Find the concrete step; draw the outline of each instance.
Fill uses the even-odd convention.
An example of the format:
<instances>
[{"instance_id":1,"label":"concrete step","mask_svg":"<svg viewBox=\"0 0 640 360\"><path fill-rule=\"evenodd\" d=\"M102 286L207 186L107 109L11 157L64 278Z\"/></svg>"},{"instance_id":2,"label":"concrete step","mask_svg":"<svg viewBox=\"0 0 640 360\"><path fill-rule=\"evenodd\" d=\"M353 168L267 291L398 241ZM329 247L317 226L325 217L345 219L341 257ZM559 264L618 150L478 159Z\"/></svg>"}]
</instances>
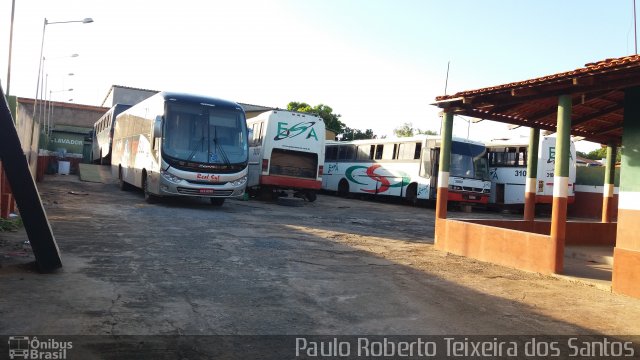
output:
<instances>
[{"instance_id":1,"label":"concrete step","mask_svg":"<svg viewBox=\"0 0 640 360\"><path fill-rule=\"evenodd\" d=\"M570 258L592 262L602 264L613 265L613 247L609 246L565 246L565 258Z\"/></svg>"}]
</instances>

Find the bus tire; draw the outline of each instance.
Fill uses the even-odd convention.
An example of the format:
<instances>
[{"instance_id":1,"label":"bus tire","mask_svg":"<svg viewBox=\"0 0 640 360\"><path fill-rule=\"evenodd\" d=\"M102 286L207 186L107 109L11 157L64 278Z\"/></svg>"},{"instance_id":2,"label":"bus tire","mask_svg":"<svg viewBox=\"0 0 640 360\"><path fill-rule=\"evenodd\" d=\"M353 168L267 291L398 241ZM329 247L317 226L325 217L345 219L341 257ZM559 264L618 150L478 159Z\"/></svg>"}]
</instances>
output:
<instances>
[{"instance_id":1,"label":"bus tire","mask_svg":"<svg viewBox=\"0 0 640 360\"><path fill-rule=\"evenodd\" d=\"M417 192L417 184L415 183L411 183L407 188L405 196L405 201L406 199L407 203L413 206L417 205L418 201Z\"/></svg>"},{"instance_id":2,"label":"bus tire","mask_svg":"<svg viewBox=\"0 0 640 360\"><path fill-rule=\"evenodd\" d=\"M210 200L211 205L216 206L221 206L224 204L225 200L225 198L217 198L212 197Z\"/></svg>"},{"instance_id":3,"label":"bus tire","mask_svg":"<svg viewBox=\"0 0 640 360\"><path fill-rule=\"evenodd\" d=\"M155 195L151 194L148 189L148 176L146 172L147 171L143 171L142 180L142 186L144 194L144 198L147 203L152 204L156 203L158 199Z\"/></svg>"},{"instance_id":4,"label":"bus tire","mask_svg":"<svg viewBox=\"0 0 640 360\"><path fill-rule=\"evenodd\" d=\"M316 192L314 191L309 191L307 192L306 192L304 197L306 201L310 202L314 202L317 198Z\"/></svg>"},{"instance_id":5,"label":"bus tire","mask_svg":"<svg viewBox=\"0 0 640 360\"><path fill-rule=\"evenodd\" d=\"M337 192L338 196L343 197L348 197L349 195L349 184L347 180L345 179L341 179L339 183Z\"/></svg>"}]
</instances>

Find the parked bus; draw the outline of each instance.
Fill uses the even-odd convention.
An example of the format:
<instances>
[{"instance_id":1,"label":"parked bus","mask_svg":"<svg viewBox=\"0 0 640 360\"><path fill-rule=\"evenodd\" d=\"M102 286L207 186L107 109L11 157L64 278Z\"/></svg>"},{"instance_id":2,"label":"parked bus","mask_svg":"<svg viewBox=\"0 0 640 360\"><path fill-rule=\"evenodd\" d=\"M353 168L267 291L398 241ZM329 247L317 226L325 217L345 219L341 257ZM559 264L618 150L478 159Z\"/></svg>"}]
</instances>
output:
<instances>
[{"instance_id":1,"label":"parked bus","mask_svg":"<svg viewBox=\"0 0 640 360\"><path fill-rule=\"evenodd\" d=\"M491 194L489 202L498 206L511 206L524 205L525 188L527 173L528 139L513 140L501 139L492 141L487 143L487 153L491 182ZM555 162L555 154L556 138L551 136L541 137L538 154L536 203L551 204L553 197L553 189ZM574 187L576 176L576 154L574 142L571 141L570 150L568 203L573 203L575 198Z\"/></svg>"},{"instance_id":2,"label":"parked bus","mask_svg":"<svg viewBox=\"0 0 640 360\"><path fill-rule=\"evenodd\" d=\"M117 117L113 137L112 172L123 190L131 185L143 189L147 201L152 202L159 196L193 196L210 198L212 205L223 205L225 198L243 196L246 187L248 156L247 132L245 114L241 107L236 103L208 97L176 93L163 92L152 96L123 112Z\"/></svg>"},{"instance_id":3,"label":"parked bus","mask_svg":"<svg viewBox=\"0 0 640 360\"><path fill-rule=\"evenodd\" d=\"M110 164L111 160L111 153L114 128L114 120L123 111L131 107L130 105L116 104L101 117L93 126L92 147L92 151L91 158L93 163L104 164Z\"/></svg>"},{"instance_id":4,"label":"parked bus","mask_svg":"<svg viewBox=\"0 0 640 360\"><path fill-rule=\"evenodd\" d=\"M261 114L254 118L248 120L248 126L252 134L250 141L248 186L248 190L255 193L259 192L268 196L279 190L293 190L295 196L301 197L311 202L316 200L316 191L321 190L324 160L325 140L325 124L321 118L313 115L281 110L273 110Z\"/></svg>"},{"instance_id":5,"label":"parked bus","mask_svg":"<svg viewBox=\"0 0 640 360\"><path fill-rule=\"evenodd\" d=\"M325 156L325 172L323 176L323 189L336 192L343 197L353 193L372 194L394 196L406 199L409 203L414 204L420 199L435 199L437 191L437 179L439 166L440 138L436 136L421 135L412 137L384 139L360 140L344 142L327 141ZM490 184L484 144L460 138L453 138L452 145L448 201L464 204L487 204L491 184Z\"/></svg>"}]
</instances>

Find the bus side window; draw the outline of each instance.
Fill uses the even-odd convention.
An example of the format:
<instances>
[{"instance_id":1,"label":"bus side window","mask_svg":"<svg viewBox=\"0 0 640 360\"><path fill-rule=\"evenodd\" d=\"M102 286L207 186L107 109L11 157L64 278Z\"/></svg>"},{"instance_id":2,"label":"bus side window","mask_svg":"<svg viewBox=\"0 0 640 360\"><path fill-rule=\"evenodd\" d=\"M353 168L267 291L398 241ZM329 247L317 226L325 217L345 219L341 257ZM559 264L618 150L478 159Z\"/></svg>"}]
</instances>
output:
<instances>
[{"instance_id":1,"label":"bus side window","mask_svg":"<svg viewBox=\"0 0 640 360\"><path fill-rule=\"evenodd\" d=\"M419 159L419 152L417 153L418 157L416 157L415 149L417 145L421 144L419 143L412 142L408 142L406 143L402 143L398 144L398 148L397 157L395 158L402 160L410 160Z\"/></svg>"},{"instance_id":2,"label":"bus side window","mask_svg":"<svg viewBox=\"0 0 640 360\"><path fill-rule=\"evenodd\" d=\"M427 178L432 176L431 151L430 153L429 148L424 148L421 153L421 163L420 176Z\"/></svg>"},{"instance_id":3,"label":"bus side window","mask_svg":"<svg viewBox=\"0 0 640 360\"><path fill-rule=\"evenodd\" d=\"M418 160L416 159L420 159L420 155L422 150L422 143L418 142L414 144L416 145L415 146L413 159Z\"/></svg>"},{"instance_id":4,"label":"bus side window","mask_svg":"<svg viewBox=\"0 0 640 360\"><path fill-rule=\"evenodd\" d=\"M337 154L338 146L328 146L327 148L326 146L325 160L328 161L335 161L337 158Z\"/></svg>"},{"instance_id":5,"label":"bus side window","mask_svg":"<svg viewBox=\"0 0 640 360\"><path fill-rule=\"evenodd\" d=\"M258 135L257 139L258 143L261 144L263 140L264 136L263 131L263 122L259 122L261 123L256 124L256 130L258 130L254 133Z\"/></svg>"},{"instance_id":6,"label":"bus side window","mask_svg":"<svg viewBox=\"0 0 640 360\"><path fill-rule=\"evenodd\" d=\"M369 160L371 155L370 152L370 145L359 145L357 149L357 160Z\"/></svg>"},{"instance_id":7,"label":"bus side window","mask_svg":"<svg viewBox=\"0 0 640 360\"><path fill-rule=\"evenodd\" d=\"M521 166L526 166L527 164L527 148L525 147L520 147L519 150L519 154L518 165Z\"/></svg>"},{"instance_id":8,"label":"bus side window","mask_svg":"<svg viewBox=\"0 0 640 360\"><path fill-rule=\"evenodd\" d=\"M375 158L377 160L382 159L384 147L384 145L377 145L375 151L375 155L374 160Z\"/></svg>"}]
</instances>

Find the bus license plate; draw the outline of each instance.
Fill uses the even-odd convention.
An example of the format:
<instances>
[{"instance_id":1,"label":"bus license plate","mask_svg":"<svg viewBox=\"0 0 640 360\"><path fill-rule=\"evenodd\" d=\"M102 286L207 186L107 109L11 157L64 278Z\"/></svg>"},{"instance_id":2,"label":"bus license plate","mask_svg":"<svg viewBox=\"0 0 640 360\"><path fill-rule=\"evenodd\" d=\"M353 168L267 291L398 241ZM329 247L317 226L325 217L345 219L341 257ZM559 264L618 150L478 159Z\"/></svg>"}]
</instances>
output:
<instances>
[{"instance_id":1,"label":"bus license plate","mask_svg":"<svg viewBox=\"0 0 640 360\"><path fill-rule=\"evenodd\" d=\"M477 200L477 197L474 195L468 195L468 199L471 200Z\"/></svg>"},{"instance_id":2,"label":"bus license plate","mask_svg":"<svg viewBox=\"0 0 640 360\"><path fill-rule=\"evenodd\" d=\"M204 194L213 194L214 192L214 190L212 189L199 189L199 193Z\"/></svg>"}]
</instances>

